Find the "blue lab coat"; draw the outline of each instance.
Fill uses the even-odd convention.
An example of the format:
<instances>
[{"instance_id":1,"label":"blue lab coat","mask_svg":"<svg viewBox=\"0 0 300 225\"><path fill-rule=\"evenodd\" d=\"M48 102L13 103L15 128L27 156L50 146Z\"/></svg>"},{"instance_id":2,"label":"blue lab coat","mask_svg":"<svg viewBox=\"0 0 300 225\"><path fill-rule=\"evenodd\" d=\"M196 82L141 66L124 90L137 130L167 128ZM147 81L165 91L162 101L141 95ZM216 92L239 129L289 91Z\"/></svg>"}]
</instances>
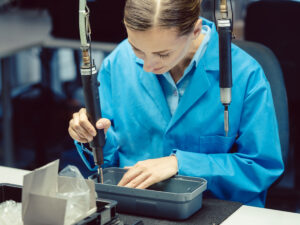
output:
<instances>
[{"instance_id":1,"label":"blue lab coat","mask_svg":"<svg viewBox=\"0 0 300 225\"><path fill-rule=\"evenodd\" d=\"M212 33L206 52L201 59L185 92L173 116L171 116L167 103L156 75L143 70L143 61L137 58L127 40L123 41L104 61L99 72L101 102L103 117L112 120L112 126L108 131L104 153L106 166L130 166L142 160L163 157L175 153L178 160L178 174L205 178L208 182L208 192L217 198L238 201L249 205L264 206L267 188L283 173L283 165L276 118L269 84L260 65L251 57L235 45L232 45L232 77L233 81L232 96L232 102L229 108L229 135L224 137L224 108L220 101L218 33L213 23L204 19L202 23L211 27Z\"/></svg>"}]
</instances>

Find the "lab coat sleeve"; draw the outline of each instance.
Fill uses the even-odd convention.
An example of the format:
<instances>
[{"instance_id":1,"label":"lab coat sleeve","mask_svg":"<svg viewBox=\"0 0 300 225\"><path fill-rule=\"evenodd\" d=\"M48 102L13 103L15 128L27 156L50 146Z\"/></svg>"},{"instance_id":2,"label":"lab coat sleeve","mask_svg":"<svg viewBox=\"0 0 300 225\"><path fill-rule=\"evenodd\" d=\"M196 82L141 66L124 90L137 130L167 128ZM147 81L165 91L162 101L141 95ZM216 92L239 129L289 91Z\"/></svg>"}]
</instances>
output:
<instances>
[{"instance_id":1,"label":"lab coat sleeve","mask_svg":"<svg viewBox=\"0 0 300 225\"><path fill-rule=\"evenodd\" d=\"M248 205L263 206L264 204L266 191L271 184L278 178L283 171L283 165L276 118L270 87L267 79L262 79L257 83L250 79L244 101L241 116L238 136L234 144L237 149L234 153L218 153L206 154L193 152L189 152L188 149L175 150L178 161L179 174L191 176L204 177L208 182L208 189L215 197L229 200L238 201ZM257 75L264 77L262 70L259 70Z\"/></svg>"},{"instance_id":2,"label":"lab coat sleeve","mask_svg":"<svg viewBox=\"0 0 300 225\"><path fill-rule=\"evenodd\" d=\"M114 125L113 108L111 90L110 74L108 70L108 63L105 59L103 63L103 64L98 74L98 79L100 83L99 91L101 104L102 118L106 118L110 120L112 125L111 126L108 130L106 134L106 140L105 145L103 149L104 164L103 167L116 167L119 165L118 154L118 148L119 148L116 134L114 130ZM75 145L76 143L77 147L81 147L82 145L76 141L75 140Z\"/></svg>"}]
</instances>

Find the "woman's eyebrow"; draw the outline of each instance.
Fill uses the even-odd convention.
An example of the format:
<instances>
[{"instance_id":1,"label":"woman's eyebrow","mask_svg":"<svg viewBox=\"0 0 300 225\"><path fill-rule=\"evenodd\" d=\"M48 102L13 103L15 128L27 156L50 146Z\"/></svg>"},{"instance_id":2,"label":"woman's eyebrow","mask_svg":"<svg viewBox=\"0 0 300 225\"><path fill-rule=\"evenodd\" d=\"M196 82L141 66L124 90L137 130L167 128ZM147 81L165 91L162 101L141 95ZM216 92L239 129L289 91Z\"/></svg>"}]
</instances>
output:
<instances>
[{"instance_id":1,"label":"woman's eyebrow","mask_svg":"<svg viewBox=\"0 0 300 225\"><path fill-rule=\"evenodd\" d=\"M128 41L133 48L137 50L143 52L141 50L137 48L128 40Z\"/></svg>"},{"instance_id":2,"label":"woman's eyebrow","mask_svg":"<svg viewBox=\"0 0 300 225\"><path fill-rule=\"evenodd\" d=\"M169 52L171 50L162 50L164 51L153 52L153 54L160 54ZM128 40L128 41L132 47L138 51L143 52L141 50L137 48Z\"/></svg>"}]
</instances>

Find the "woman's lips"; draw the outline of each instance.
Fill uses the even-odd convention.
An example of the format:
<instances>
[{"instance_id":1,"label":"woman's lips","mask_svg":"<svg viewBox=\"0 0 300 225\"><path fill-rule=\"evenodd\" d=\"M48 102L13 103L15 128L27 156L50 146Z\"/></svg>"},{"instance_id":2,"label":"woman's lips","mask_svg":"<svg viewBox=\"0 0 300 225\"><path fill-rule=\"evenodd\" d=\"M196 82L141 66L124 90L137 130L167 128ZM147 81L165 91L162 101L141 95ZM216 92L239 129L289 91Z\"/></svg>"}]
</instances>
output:
<instances>
[{"instance_id":1,"label":"woman's lips","mask_svg":"<svg viewBox=\"0 0 300 225\"><path fill-rule=\"evenodd\" d=\"M157 72L163 69L165 67L161 67L159 68L155 68L154 67L153 72Z\"/></svg>"}]
</instances>

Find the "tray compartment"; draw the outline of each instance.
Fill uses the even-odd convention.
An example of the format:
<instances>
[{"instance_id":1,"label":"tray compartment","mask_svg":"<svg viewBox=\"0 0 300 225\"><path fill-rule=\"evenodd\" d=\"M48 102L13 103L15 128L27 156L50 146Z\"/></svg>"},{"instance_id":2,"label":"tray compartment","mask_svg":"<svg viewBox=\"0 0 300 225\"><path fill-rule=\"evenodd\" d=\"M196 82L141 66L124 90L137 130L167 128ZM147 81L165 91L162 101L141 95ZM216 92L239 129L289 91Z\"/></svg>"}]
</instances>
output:
<instances>
[{"instance_id":1,"label":"tray compartment","mask_svg":"<svg viewBox=\"0 0 300 225\"><path fill-rule=\"evenodd\" d=\"M146 189L139 189L122 187L116 186L121 179L126 171L125 169L119 168L106 168L103 170L104 184L98 183L96 178L97 174L92 175L89 178L95 181L95 187L99 197L114 200L118 202L118 206L117 208L118 212L128 213L152 217L176 220L182 220L188 218L202 207L202 194L206 189L207 185L207 181L201 178L182 176L177 175L171 178L153 185Z\"/></svg>"}]
</instances>

